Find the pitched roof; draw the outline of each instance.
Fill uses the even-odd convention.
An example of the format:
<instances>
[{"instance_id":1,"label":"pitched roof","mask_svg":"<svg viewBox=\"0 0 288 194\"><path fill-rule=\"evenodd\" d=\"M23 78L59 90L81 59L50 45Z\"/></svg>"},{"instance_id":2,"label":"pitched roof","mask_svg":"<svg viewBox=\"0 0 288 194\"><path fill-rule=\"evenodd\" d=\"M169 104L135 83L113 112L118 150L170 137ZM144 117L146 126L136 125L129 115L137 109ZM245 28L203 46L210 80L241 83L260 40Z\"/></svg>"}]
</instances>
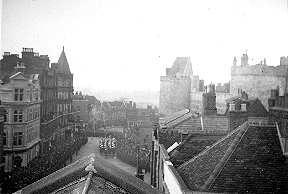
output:
<instances>
[{"instance_id":1,"label":"pitched roof","mask_svg":"<svg viewBox=\"0 0 288 194\"><path fill-rule=\"evenodd\" d=\"M189 109L183 109L183 110L176 112L171 115L166 116L164 119L164 123L165 125L174 120L190 112Z\"/></svg>"},{"instance_id":2,"label":"pitched roof","mask_svg":"<svg viewBox=\"0 0 288 194\"><path fill-rule=\"evenodd\" d=\"M188 75L192 75L192 65L190 59L190 57L177 57L172 66L170 69L170 70L167 75L168 76L172 76L177 74Z\"/></svg>"},{"instance_id":3,"label":"pitched roof","mask_svg":"<svg viewBox=\"0 0 288 194\"><path fill-rule=\"evenodd\" d=\"M61 54L58 60L58 64L59 66L57 70L58 72L66 74L71 74L68 61L67 60L67 59L66 55L64 51L64 46Z\"/></svg>"},{"instance_id":4,"label":"pitched roof","mask_svg":"<svg viewBox=\"0 0 288 194\"><path fill-rule=\"evenodd\" d=\"M206 131L204 132L211 131L228 131L228 118L224 116L211 116L199 117L195 117L191 116L191 117L180 124L174 127L174 130L183 131L190 133L190 132L199 131ZM202 129L202 125L203 123L203 127Z\"/></svg>"},{"instance_id":5,"label":"pitched roof","mask_svg":"<svg viewBox=\"0 0 288 194\"><path fill-rule=\"evenodd\" d=\"M162 192L118 167L93 154L91 154L59 170L30 185L17 192L20 194L33 193L82 193L86 186L88 190L87 193L111 192L115 192L129 194L129 193L150 194L162 193Z\"/></svg>"},{"instance_id":6,"label":"pitched roof","mask_svg":"<svg viewBox=\"0 0 288 194\"><path fill-rule=\"evenodd\" d=\"M276 126L265 126L261 125L257 126L250 126L246 123L233 131L225 137L189 161L178 167L177 169L184 181L191 190L225 193L286 193L288 188L286 183L288 179L288 165L287 160L283 155L278 136Z\"/></svg>"},{"instance_id":7,"label":"pitched roof","mask_svg":"<svg viewBox=\"0 0 288 194\"><path fill-rule=\"evenodd\" d=\"M209 146L210 146L218 140L222 138L224 136L228 134L226 133L218 133L212 132L210 133L197 133L189 134L186 139L182 142L172 151L170 155L170 159L174 166L176 168L189 160L197 155L204 150Z\"/></svg>"},{"instance_id":8,"label":"pitched roof","mask_svg":"<svg viewBox=\"0 0 288 194\"><path fill-rule=\"evenodd\" d=\"M206 183L210 176L214 171L215 169L218 170L222 163L222 159L226 152L237 135L241 130L246 129L242 127L235 130L222 139L218 141L207 149L202 152L198 155L194 157L177 168L180 175L183 179L189 189L194 190L200 190Z\"/></svg>"}]
</instances>

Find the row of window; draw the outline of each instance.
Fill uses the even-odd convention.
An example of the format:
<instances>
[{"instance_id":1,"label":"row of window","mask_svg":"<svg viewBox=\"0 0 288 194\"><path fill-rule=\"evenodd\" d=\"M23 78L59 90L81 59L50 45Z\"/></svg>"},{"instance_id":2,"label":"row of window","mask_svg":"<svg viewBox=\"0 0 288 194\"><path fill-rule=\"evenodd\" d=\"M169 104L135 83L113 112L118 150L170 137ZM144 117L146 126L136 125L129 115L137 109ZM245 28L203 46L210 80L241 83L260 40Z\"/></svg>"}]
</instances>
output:
<instances>
[{"instance_id":1,"label":"row of window","mask_svg":"<svg viewBox=\"0 0 288 194\"><path fill-rule=\"evenodd\" d=\"M30 128L26 130L26 143L28 143L33 140L39 137L39 131L37 125L33 125L28 127ZM24 132L18 131L13 133L13 140L12 145L15 146L19 146L24 145ZM3 144L4 146L7 145L7 135L4 131L3 136Z\"/></svg>"},{"instance_id":2,"label":"row of window","mask_svg":"<svg viewBox=\"0 0 288 194\"><path fill-rule=\"evenodd\" d=\"M58 112L65 112L71 110L71 104L58 104L57 109Z\"/></svg>"},{"instance_id":3,"label":"row of window","mask_svg":"<svg viewBox=\"0 0 288 194\"><path fill-rule=\"evenodd\" d=\"M32 108L28 108L27 111L27 117L26 121L28 122L32 120L34 120L40 118L40 107L36 107ZM24 122L24 116L23 118L24 113L23 109L16 109L15 111L14 109L13 116L13 122ZM4 121L5 122L7 122L8 112L9 111L5 110Z\"/></svg>"},{"instance_id":4,"label":"row of window","mask_svg":"<svg viewBox=\"0 0 288 194\"><path fill-rule=\"evenodd\" d=\"M58 99L68 99L69 97L69 92L58 92Z\"/></svg>"},{"instance_id":5,"label":"row of window","mask_svg":"<svg viewBox=\"0 0 288 194\"><path fill-rule=\"evenodd\" d=\"M56 93L57 95L57 92L53 91L46 91L48 92L43 92L43 100L56 99L57 97Z\"/></svg>"},{"instance_id":6,"label":"row of window","mask_svg":"<svg viewBox=\"0 0 288 194\"><path fill-rule=\"evenodd\" d=\"M14 91L14 101L24 101L24 89L22 88L15 88ZM34 101L40 100L39 94L39 90L34 90L36 91L27 91L28 97L29 95L29 100L32 101L36 100ZM33 93L34 95L34 100L33 97Z\"/></svg>"},{"instance_id":7,"label":"row of window","mask_svg":"<svg viewBox=\"0 0 288 194\"><path fill-rule=\"evenodd\" d=\"M33 108L28 108L27 111L27 122L32 121L30 120L34 120L40 118L40 107L35 107Z\"/></svg>"}]
</instances>

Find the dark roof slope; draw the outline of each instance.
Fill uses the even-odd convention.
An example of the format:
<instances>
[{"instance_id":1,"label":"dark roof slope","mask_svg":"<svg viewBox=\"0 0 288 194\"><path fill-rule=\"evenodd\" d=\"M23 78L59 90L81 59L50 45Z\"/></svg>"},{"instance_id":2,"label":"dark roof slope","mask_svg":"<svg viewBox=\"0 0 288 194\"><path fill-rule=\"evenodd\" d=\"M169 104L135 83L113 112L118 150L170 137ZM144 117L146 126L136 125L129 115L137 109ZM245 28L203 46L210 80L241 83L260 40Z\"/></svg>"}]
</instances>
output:
<instances>
[{"instance_id":1,"label":"dark roof slope","mask_svg":"<svg viewBox=\"0 0 288 194\"><path fill-rule=\"evenodd\" d=\"M145 194L162 193L162 192L118 167L93 154L91 154L61 169L26 187L19 191L19 194L34 193L49 193L53 192L64 193L82 193L86 183L88 186L88 193L94 193L99 190L99 186L102 187L102 191L108 187L105 186L113 187L118 190L124 191L121 193L141 194ZM92 168L95 170L92 176L87 169L87 167ZM89 175L90 181L88 178Z\"/></svg>"},{"instance_id":2,"label":"dark roof slope","mask_svg":"<svg viewBox=\"0 0 288 194\"><path fill-rule=\"evenodd\" d=\"M207 181L210 180L210 176L216 173L219 169L225 160L229 155L226 154L226 152L230 146L231 144L235 145L235 139L238 140L242 135L245 131L247 127L243 127L243 125L237 129L236 129L226 136L205 150L195 157L186 162L177 168L177 170L189 189L194 190L199 190L205 187Z\"/></svg>"},{"instance_id":3,"label":"dark roof slope","mask_svg":"<svg viewBox=\"0 0 288 194\"><path fill-rule=\"evenodd\" d=\"M248 108L248 117L268 117L268 112L259 99L257 98L258 99L250 100L249 99L250 105Z\"/></svg>"},{"instance_id":4,"label":"dark roof slope","mask_svg":"<svg viewBox=\"0 0 288 194\"><path fill-rule=\"evenodd\" d=\"M288 188L287 182L288 178L288 161L283 155L277 133L277 130L275 126L250 126L248 130L243 137L215 180L208 190L214 192L260 193L288 193Z\"/></svg>"},{"instance_id":5,"label":"dark roof slope","mask_svg":"<svg viewBox=\"0 0 288 194\"><path fill-rule=\"evenodd\" d=\"M184 131L190 133L188 132L199 131L224 131L228 131L228 118L224 116L212 116L198 117L190 116L189 118L184 121L185 122L180 123L174 127L175 130ZM203 129L202 126L202 122L203 124Z\"/></svg>"},{"instance_id":6,"label":"dark roof slope","mask_svg":"<svg viewBox=\"0 0 288 194\"><path fill-rule=\"evenodd\" d=\"M183 109L183 110L176 112L171 115L168 116L164 118L164 123L165 125L174 120L190 112L189 109Z\"/></svg>"},{"instance_id":7,"label":"dark roof slope","mask_svg":"<svg viewBox=\"0 0 288 194\"><path fill-rule=\"evenodd\" d=\"M171 156L170 155L170 160L173 164L175 168L176 168L189 160L197 155L204 150L209 146L210 146L218 140L222 138L222 137L226 135L226 133L217 133L214 132L210 133L199 133L189 134L185 140L179 144L175 150L173 150Z\"/></svg>"},{"instance_id":8,"label":"dark roof slope","mask_svg":"<svg viewBox=\"0 0 288 194\"><path fill-rule=\"evenodd\" d=\"M287 184L288 176L288 161L284 156L281 147L276 127L267 125L249 126L247 122L242 125L201 153L187 162L178 167L177 170L189 189L195 191L200 191L220 193L288 193L288 188Z\"/></svg>"}]
</instances>

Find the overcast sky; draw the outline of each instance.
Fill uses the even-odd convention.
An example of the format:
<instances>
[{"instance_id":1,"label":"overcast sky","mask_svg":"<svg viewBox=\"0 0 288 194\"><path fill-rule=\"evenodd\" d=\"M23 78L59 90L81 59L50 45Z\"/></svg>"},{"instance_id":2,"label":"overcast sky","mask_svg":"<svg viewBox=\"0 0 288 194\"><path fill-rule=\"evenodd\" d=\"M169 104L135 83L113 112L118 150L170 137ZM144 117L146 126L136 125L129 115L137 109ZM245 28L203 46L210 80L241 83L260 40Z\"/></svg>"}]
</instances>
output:
<instances>
[{"instance_id":1,"label":"overcast sky","mask_svg":"<svg viewBox=\"0 0 288 194\"><path fill-rule=\"evenodd\" d=\"M253 65L266 58L268 65L279 66L280 56L288 56L288 17L287 0L215 0L163 1L149 0L141 1L133 0L129 1L123 0L108 1L90 0L3 0L2 5L1 42L1 56L5 51L21 55L22 47L34 48L34 52L49 55L51 62L57 62L63 46L74 77L74 86L90 87L100 90L124 90L128 91L141 90L159 91L160 87L160 76L165 74L165 68L171 67L176 57L190 56L194 73L204 79L206 84L211 83L226 82L230 81L230 69L235 55L240 65L240 58L247 48L250 64Z\"/></svg>"}]
</instances>

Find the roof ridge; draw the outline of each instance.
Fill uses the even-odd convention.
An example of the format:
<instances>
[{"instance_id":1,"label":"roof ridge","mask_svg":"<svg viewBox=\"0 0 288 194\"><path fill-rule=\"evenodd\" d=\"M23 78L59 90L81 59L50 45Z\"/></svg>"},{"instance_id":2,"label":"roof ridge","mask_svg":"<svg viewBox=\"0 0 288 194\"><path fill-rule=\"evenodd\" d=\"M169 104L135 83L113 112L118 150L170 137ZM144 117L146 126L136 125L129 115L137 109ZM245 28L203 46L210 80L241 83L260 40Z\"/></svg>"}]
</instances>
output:
<instances>
[{"instance_id":1,"label":"roof ridge","mask_svg":"<svg viewBox=\"0 0 288 194\"><path fill-rule=\"evenodd\" d=\"M234 134L234 133L239 132L239 131L244 124L248 124L247 123L246 121L245 123L241 125L230 133L228 134L218 141L217 141L208 148L204 150L197 155L192 158L189 160L185 162L177 168L179 169L191 162L192 162L199 157L203 155L209 151L217 145L223 141L227 138Z\"/></svg>"},{"instance_id":2,"label":"roof ridge","mask_svg":"<svg viewBox=\"0 0 288 194\"><path fill-rule=\"evenodd\" d=\"M172 120L175 121L180 118L184 116L188 115L188 118L187 118L183 120L178 123L176 123L171 126L169 126L169 129L173 129L178 126L182 124L187 121L193 117L193 114L190 112L189 112L185 114L180 117L176 118L178 119ZM189 115L190 113L190 117Z\"/></svg>"},{"instance_id":3,"label":"roof ridge","mask_svg":"<svg viewBox=\"0 0 288 194\"><path fill-rule=\"evenodd\" d=\"M215 167L213 171L210 175L210 176L206 181L200 191L204 191L210 188L210 187L218 176L229 159L234 152L237 146L244 136L250 127L248 123L248 126L240 126L244 128L240 128L238 133L235 138L232 142L229 147L226 151L224 155L222 157L219 162Z\"/></svg>"}]
</instances>

